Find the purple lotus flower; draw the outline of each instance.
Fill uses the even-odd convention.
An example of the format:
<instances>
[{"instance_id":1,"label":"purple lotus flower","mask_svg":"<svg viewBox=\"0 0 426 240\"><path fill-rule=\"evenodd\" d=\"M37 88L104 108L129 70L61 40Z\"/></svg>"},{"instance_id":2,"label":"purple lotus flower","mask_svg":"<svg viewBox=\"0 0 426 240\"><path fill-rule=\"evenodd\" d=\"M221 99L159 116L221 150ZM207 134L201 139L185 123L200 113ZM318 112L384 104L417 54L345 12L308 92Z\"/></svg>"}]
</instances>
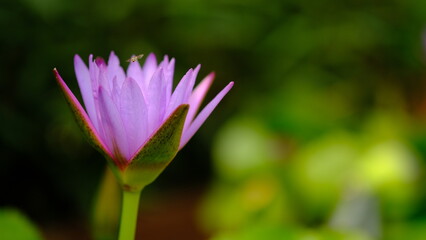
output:
<instances>
[{"instance_id":1,"label":"purple lotus flower","mask_svg":"<svg viewBox=\"0 0 426 240\"><path fill-rule=\"evenodd\" d=\"M166 56L158 65L156 57L150 53L142 67L138 61L131 61L126 73L121 66L118 57L112 51L107 64L101 57L93 60L93 56L89 55L89 68L77 54L74 59L75 71L85 108L85 111L81 105L62 79L55 68L54 72L57 80L81 127L95 147L103 153L116 169L116 174L123 183L131 182L130 178L150 178L146 182L152 181L173 158L177 152L187 143L208 117L217 105L233 86L233 82L230 83L197 115L201 103L214 79L214 73L209 74L194 88L200 65L186 73L172 92L175 59L170 59ZM136 169L140 172L158 169L150 177L126 176L126 172Z\"/></svg>"}]
</instances>

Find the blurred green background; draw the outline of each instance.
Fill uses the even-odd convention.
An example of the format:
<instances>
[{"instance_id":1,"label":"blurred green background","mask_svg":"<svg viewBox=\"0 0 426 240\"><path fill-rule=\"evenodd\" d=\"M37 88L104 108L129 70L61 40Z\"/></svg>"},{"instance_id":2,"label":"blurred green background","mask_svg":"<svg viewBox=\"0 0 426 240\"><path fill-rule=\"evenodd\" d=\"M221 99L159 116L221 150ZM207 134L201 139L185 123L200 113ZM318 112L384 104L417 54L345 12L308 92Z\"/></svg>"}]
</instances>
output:
<instances>
[{"instance_id":1,"label":"blurred green background","mask_svg":"<svg viewBox=\"0 0 426 240\"><path fill-rule=\"evenodd\" d=\"M175 82L191 67L202 64L199 79L212 71L216 71L216 81L206 98L211 99L228 81L235 81L235 86L196 135L160 177L143 192L138 235L141 239L184 239L239 240L276 239L382 239L386 240L423 239L426 234L425 160L426 156L426 56L424 36L426 28L426 2L419 0L368 1L364 0L266 0L146 0L92 0L17 0L0 2L0 85L0 223L0 238L11 239L89 239L93 207L105 167L104 159L84 140L54 80L51 70L56 67L71 88L77 91L72 59L77 52L85 60L89 54L106 57L113 49L123 62L133 54L154 52L159 59L165 54L176 58Z\"/></svg>"}]
</instances>

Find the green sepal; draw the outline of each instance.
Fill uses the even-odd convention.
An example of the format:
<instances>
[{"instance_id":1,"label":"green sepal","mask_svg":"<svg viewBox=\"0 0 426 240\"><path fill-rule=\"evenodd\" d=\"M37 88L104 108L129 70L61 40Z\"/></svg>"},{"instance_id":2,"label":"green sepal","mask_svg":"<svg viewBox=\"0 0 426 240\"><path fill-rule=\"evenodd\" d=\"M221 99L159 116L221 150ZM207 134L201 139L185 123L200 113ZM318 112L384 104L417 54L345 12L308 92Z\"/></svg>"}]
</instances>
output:
<instances>
[{"instance_id":1,"label":"green sepal","mask_svg":"<svg viewBox=\"0 0 426 240\"><path fill-rule=\"evenodd\" d=\"M86 139L90 144L106 158L113 172L118 176L118 164L112 157L111 153L107 149L107 148L102 142L97 135L96 131L87 114L84 109L70 89L68 87L59 74L56 68L53 71L58 84L69 106L78 125Z\"/></svg>"},{"instance_id":2,"label":"green sepal","mask_svg":"<svg viewBox=\"0 0 426 240\"><path fill-rule=\"evenodd\" d=\"M122 186L124 190L134 192L141 191L143 187L154 181L158 176L173 159L176 155L178 151L181 137L187 113L188 113L189 105L183 104L177 108L140 150L131 161L127 168L122 173Z\"/></svg>"},{"instance_id":3,"label":"green sepal","mask_svg":"<svg viewBox=\"0 0 426 240\"><path fill-rule=\"evenodd\" d=\"M99 139L95 136L94 129L95 128L90 127L88 122L84 117L82 112L78 110L75 104L66 96L66 98L67 102L71 109L76 122L79 127L88 143L99 152L108 160L112 160L112 159L108 154L106 149L107 148L102 146L102 144Z\"/></svg>"}]
</instances>

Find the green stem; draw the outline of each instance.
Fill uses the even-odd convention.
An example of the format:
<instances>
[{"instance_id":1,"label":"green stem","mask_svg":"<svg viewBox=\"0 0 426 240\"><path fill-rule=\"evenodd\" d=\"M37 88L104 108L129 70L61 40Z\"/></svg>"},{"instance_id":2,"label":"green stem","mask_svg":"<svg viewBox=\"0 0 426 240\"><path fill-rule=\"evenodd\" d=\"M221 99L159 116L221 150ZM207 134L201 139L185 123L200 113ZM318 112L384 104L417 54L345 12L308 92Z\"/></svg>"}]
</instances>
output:
<instances>
[{"instance_id":1,"label":"green stem","mask_svg":"<svg viewBox=\"0 0 426 240\"><path fill-rule=\"evenodd\" d=\"M123 190L122 210L120 228L119 236L119 240L134 240L135 236L137 221L139 203L140 195L140 191L136 192L130 192Z\"/></svg>"}]
</instances>

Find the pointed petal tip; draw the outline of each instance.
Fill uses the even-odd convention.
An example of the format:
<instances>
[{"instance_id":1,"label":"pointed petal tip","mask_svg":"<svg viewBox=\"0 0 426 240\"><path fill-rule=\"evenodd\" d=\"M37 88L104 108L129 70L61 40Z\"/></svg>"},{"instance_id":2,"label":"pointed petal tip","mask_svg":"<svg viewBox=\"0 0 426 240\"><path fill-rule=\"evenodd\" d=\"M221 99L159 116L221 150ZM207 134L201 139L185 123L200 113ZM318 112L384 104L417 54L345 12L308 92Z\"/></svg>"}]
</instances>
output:
<instances>
[{"instance_id":1,"label":"pointed petal tip","mask_svg":"<svg viewBox=\"0 0 426 240\"><path fill-rule=\"evenodd\" d=\"M204 85L201 83L205 82L207 82L203 84L207 84L204 86L207 88L206 91L209 89L213 82L216 76L216 73L214 72L212 72L210 73L204 77L198 85Z\"/></svg>"},{"instance_id":2,"label":"pointed petal tip","mask_svg":"<svg viewBox=\"0 0 426 240\"><path fill-rule=\"evenodd\" d=\"M84 62L81 57L77 54L76 55L75 53L74 57L73 61L74 59L74 64L76 64L78 62L84 63Z\"/></svg>"},{"instance_id":3,"label":"pointed petal tip","mask_svg":"<svg viewBox=\"0 0 426 240\"><path fill-rule=\"evenodd\" d=\"M156 63L157 61L157 59L154 53L152 52L148 54L145 61L152 61Z\"/></svg>"},{"instance_id":4,"label":"pointed petal tip","mask_svg":"<svg viewBox=\"0 0 426 240\"><path fill-rule=\"evenodd\" d=\"M232 81L216 95L213 100L211 100L197 116L194 120L189 126L187 130L183 133L180 146L179 149L183 148L186 144L198 130L205 121L216 107L227 94L233 86L234 82Z\"/></svg>"},{"instance_id":5,"label":"pointed petal tip","mask_svg":"<svg viewBox=\"0 0 426 240\"><path fill-rule=\"evenodd\" d=\"M112 58L116 57L116 55L114 51L112 50L111 49L110 53L108 61L109 60Z\"/></svg>"},{"instance_id":6,"label":"pointed petal tip","mask_svg":"<svg viewBox=\"0 0 426 240\"><path fill-rule=\"evenodd\" d=\"M54 67L52 71L55 76L55 79L58 81L63 81L56 67Z\"/></svg>"},{"instance_id":7,"label":"pointed petal tip","mask_svg":"<svg viewBox=\"0 0 426 240\"><path fill-rule=\"evenodd\" d=\"M183 104L179 105L176 109L176 110L179 109L183 109L180 111L185 111L189 108L189 104Z\"/></svg>"},{"instance_id":8,"label":"pointed petal tip","mask_svg":"<svg viewBox=\"0 0 426 240\"><path fill-rule=\"evenodd\" d=\"M173 117L173 116L181 114L183 112L187 112L189 109L190 105L185 103L186 104L182 104L177 107L166 119L165 121L164 119L163 125L164 123L164 122L168 120L168 119Z\"/></svg>"},{"instance_id":9,"label":"pointed petal tip","mask_svg":"<svg viewBox=\"0 0 426 240\"><path fill-rule=\"evenodd\" d=\"M229 83L228 84L224 89L225 93L226 91L225 95L227 95L228 92L232 89L234 85L234 81L232 81Z\"/></svg>"},{"instance_id":10,"label":"pointed petal tip","mask_svg":"<svg viewBox=\"0 0 426 240\"><path fill-rule=\"evenodd\" d=\"M56 67L52 69L52 71L55 77L55 80L58 82L56 83L62 84L63 81Z\"/></svg>"},{"instance_id":11,"label":"pointed petal tip","mask_svg":"<svg viewBox=\"0 0 426 240\"><path fill-rule=\"evenodd\" d=\"M77 72L88 71L88 69L85 62L83 60L78 54L75 54L74 57L74 68L77 75ZM89 64L91 60L89 57Z\"/></svg>"}]
</instances>

